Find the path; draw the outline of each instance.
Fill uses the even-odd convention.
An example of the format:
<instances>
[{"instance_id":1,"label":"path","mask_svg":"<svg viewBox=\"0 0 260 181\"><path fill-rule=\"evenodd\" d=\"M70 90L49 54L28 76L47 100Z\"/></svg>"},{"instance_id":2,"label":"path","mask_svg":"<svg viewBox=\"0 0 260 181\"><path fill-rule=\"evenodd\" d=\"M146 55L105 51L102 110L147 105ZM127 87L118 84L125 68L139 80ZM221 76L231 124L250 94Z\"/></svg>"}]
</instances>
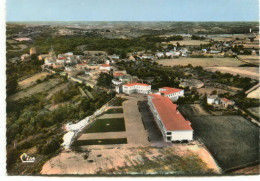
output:
<instances>
[{"instance_id":1,"label":"path","mask_svg":"<svg viewBox=\"0 0 260 181\"><path fill-rule=\"evenodd\" d=\"M124 114L122 113L118 113L114 114L105 114L98 118L99 119L110 119L119 118L123 118L124 116Z\"/></svg>"},{"instance_id":2,"label":"path","mask_svg":"<svg viewBox=\"0 0 260 181\"><path fill-rule=\"evenodd\" d=\"M100 139L111 139L122 138L126 138L127 136L126 132L107 132L103 133L89 133L83 134L77 139L80 140L85 140Z\"/></svg>"}]
</instances>

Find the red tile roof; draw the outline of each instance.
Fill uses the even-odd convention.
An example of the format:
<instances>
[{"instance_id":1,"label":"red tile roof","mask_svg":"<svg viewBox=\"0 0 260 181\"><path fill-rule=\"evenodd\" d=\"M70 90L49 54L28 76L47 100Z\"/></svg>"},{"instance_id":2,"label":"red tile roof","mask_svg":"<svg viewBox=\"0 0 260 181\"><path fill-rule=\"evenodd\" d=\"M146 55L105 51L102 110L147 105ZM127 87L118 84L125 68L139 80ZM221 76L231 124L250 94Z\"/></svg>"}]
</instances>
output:
<instances>
[{"instance_id":1,"label":"red tile roof","mask_svg":"<svg viewBox=\"0 0 260 181\"><path fill-rule=\"evenodd\" d=\"M168 87L165 87L161 88L158 89L166 89L166 91L160 91L160 93L164 93L166 95L179 92L183 90L181 89L174 88Z\"/></svg>"},{"instance_id":2,"label":"red tile roof","mask_svg":"<svg viewBox=\"0 0 260 181\"><path fill-rule=\"evenodd\" d=\"M100 66L105 67L109 67L111 66L107 64L103 64Z\"/></svg>"},{"instance_id":3,"label":"red tile roof","mask_svg":"<svg viewBox=\"0 0 260 181\"><path fill-rule=\"evenodd\" d=\"M151 86L147 84L137 83L130 83L128 84L124 84L124 86L133 86L137 85L142 86Z\"/></svg>"},{"instance_id":4,"label":"red tile roof","mask_svg":"<svg viewBox=\"0 0 260 181\"><path fill-rule=\"evenodd\" d=\"M67 58L63 57L58 57L58 60L65 60Z\"/></svg>"},{"instance_id":5,"label":"red tile roof","mask_svg":"<svg viewBox=\"0 0 260 181\"><path fill-rule=\"evenodd\" d=\"M226 98L222 98L222 101L227 102L228 102L231 101Z\"/></svg>"},{"instance_id":6,"label":"red tile roof","mask_svg":"<svg viewBox=\"0 0 260 181\"><path fill-rule=\"evenodd\" d=\"M190 125L190 122L185 120L185 119L182 115L177 109L177 105L172 103L172 101L167 97L161 96L156 94L152 94L149 96L151 96L153 104L157 111L167 131L184 130L193 130Z\"/></svg>"},{"instance_id":7,"label":"red tile roof","mask_svg":"<svg viewBox=\"0 0 260 181\"><path fill-rule=\"evenodd\" d=\"M121 76L125 74L122 73L114 73L114 76Z\"/></svg>"}]
</instances>

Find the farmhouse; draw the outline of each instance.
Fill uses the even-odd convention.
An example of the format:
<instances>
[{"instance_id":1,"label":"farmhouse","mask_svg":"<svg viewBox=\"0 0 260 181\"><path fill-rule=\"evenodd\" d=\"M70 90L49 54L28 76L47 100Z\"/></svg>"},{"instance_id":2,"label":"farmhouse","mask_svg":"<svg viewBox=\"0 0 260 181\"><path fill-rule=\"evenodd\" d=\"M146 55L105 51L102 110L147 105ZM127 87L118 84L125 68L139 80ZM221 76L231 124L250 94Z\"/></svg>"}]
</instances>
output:
<instances>
[{"instance_id":1,"label":"farmhouse","mask_svg":"<svg viewBox=\"0 0 260 181\"><path fill-rule=\"evenodd\" d=\"M155 94L161 95L165 97L167 97L171 99L173 101L177 101L179 97L183 97L184 95L184 90L175 88L167 87L162 87L164 88L159 88L159 92Z\"/></svg>"},{"instance_id":2,"label":"farmhouse","mask_svg":"<svg viewBox=\"0 0 260 181\"><path fill-rule=\"evenodd\" d=\"M172 101L167 97L155 94L150 94L148 97L148 104L158 126L166 142L174 141L193 140L193 130L190 125L190 122L185 119L182 115L177 109L177 105L172 103Z\"/></svg>"},{"instance_id":3,"label":"farmhouse","mask_svg":"<svg viewBox=\"0 0 260 181\"><path fill-rule=\"evenodd\" d=\"M213 105L215 107L222 108L226 109L224 108L228 108L228 106L234 106L235 102L226 98L220 98L216 95L211 95L213 96L208 96L207 98L207 102L209 105Z\"/></svg>"},{"instance_id":4,"label":"farmhouse","mask_svg":"<svg viewBox=\"0 0 260 181\"><path fill-rule=\"evenodd\" d=\"M127 93L125 94L140 93L145 94L149 94L151 90L151 85L139 83L128 83L130 84L126 84L122 86L122 92Z\"/></svg>"}]
</instances>

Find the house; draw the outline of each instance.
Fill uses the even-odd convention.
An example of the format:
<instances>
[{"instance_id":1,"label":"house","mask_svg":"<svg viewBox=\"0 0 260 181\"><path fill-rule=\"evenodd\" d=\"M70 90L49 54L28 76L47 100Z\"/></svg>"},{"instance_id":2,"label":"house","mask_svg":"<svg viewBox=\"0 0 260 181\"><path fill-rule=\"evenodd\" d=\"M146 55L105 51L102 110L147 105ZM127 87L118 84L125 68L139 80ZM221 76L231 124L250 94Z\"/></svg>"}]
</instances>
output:
<instances>
[{"instance_id":1,"label":"house","mask_svg":"<svg viewBox=\"0 0 260 181\"><path fill-rule=\"evenodd\" d=\"M104 70L109 71L113 68L108 64L103 64L100 66L100 70Z\"/></svg>"},{"instance_id":2,"label":"house","mask_svg":"<svg viewBox=\"0 0 260 181\"><path fill-rule=\"evenodd\" d=\"M124 84L122 87L122 92L126 93L127 94L138 93L145 94L149 94L151 90L151 85L139 83L131 83L127 84Z\"/></svg>"},{"instance_id":3,"label":"house","mask_svg":"<svg viewBox=\"0 0 260 181\"><path fill-rule=\"evenodd\" d=\"M164 57L164 53L162 52L158 52L157 51L156 56L160 58L160 57Z\"/></svg>"},{"instance_id":4,"label":"house","mask_svg":"<svg viewBox=\"0 0 260 181\"><path fill-rule=\"evenodd\" d=\"M175 88L167 87L162 87L164 88L159 88L159 92L155 94L157 94L165 97L166 97L170 98L172 101L176 101L180 98L178 97L183 97L184 95L184 90Z\"/></svg>"},{"instance_id":5,"label":"house","mask_svg":"<svg viewBox=\"0 0 260 181\"><path fill-rule=\"evenodd\" d=\"M59 64L65 64L65 62L66 58L64 57L59 57L56 59L56 63Z\"/></svg>"},{"instance_id":6,"label":"house","mask_svg":"<svg viewBox=\"0 0 260 181\"><path fill-rule=\"evenodd\" d=\"M72 57L73 55L73 53L71 52L67 52L69 53L65 53L65 56Z\"/></svg>"},{"instance_id":7,"label":"house","mask_svg":"<svg viewBox=\"0 0 260 181\"><path fill-rule=\"evenodd\" d=\"M64 69L64 65L55 63L51 65L53 66L52 67L55 69Z\"/></svg>"},{"instance_id":8,"label":"house","mask_svg":"<svg viewBox=\"0 0 260 181\"><path fill-rule=\"evenodd\" d=\"M114 60L118 60L120 57L119 56L114 54L111 58Z\"/></svg>"},{"instance_id":9,"label":"house","mask_svg":"<svg viewBox=\"0 0 260 181\"><path fill-rule=\"evenodd\" d=\"M41 54L43 55L39 55L38 58L39 60L43 60L51 55L47 54Z\"/></svg>"},{"instance_id":10,"label":"house","mask_svg":"<svg viewBox=\"0 0 260 181\"><path fill-rule=\"evenodd\" d=\"M190 125L191 123L183 117L181 113L177 110L177 105L172 103L172 101L167 97L155 94L150 94L148 97L148 104L150 109L159 128L162 134L165 141L167 142L176 141L193 140L193 130L191 126Z\"/></svg>"},{"instance_id":11,"label":"house","mask_svg":"<svg viewBox=\"0 0 260 181\"><path fill-rule=\"evenodd\" d=\"M118 84L115 88L117 93L119 93L123 92L121 83L119 86Z\"/></svg>"},{"instance_id":12,"label":"house","mask_svg":"<svg viewBox=\"0 0 260 181\"><path fill-rule=\"evenodd\" d=\"M113 76L115 77L125 75L128 73L124 70L116 70L114 71L113 72Z\"/></svg>"},{"instance_id":13,"label":"house","mask_svg":"<svg viewBox=\"0 0 260 181\"><path fill-rule=\"evenodd\" d=\"M217 95L211 95L207 97L207 104L211 105L216 104L218 104L216 105L220 104L220 100Z\"/></svg>"},{"instance_id":14,"label":"house","mask_svg":"<svg viewBox=\"0 0 260 181\"><path fill-rule=\"evenodd\" d=\"M226 98L222 98L221 100L221 104L226 108L229 106L234 106L235 102Z\"/></svg>"},{"instance_id":15,"label":"house","mask_svg":"<svg viewBox=\"0 0 260 181\"><path fill-rule=\"evenodd\" d=\"M31 56L28 54L24 54L22 55L21 56L21 61L30 61L31 60Z\"/></svg>"},{"instance_id":16,"label":"house","mask_svg":"<svg viewBox=\"0 0 260 181\"><path fill-rule=\"evenodd\" d=\"M117 78L123 83L127 83L132 82L132 78L133 78L131 75L127 74L126 75L118 76Z\"/></svg>"},{"instance_id":17,"label":"house","mask_svg":"<svg viewBox=\"0 0 260 181\"><path fill-rule=\"evenodd\" d=\"M87 64L85 63L80 63L82 64L77 64L76 67L79 68L85 68Z\"/></svg>"},{"instance_id":18,"label":"house","mask_svg":"<svg viewBox=\"0 0 260 181\"><path fill-rule=\"evenodd\" d=\"M119 85L123 83L119 80L117 79L112 79L112 83L115 85Z\"/></svg>"},{"instance_id":19,"label":"house","mask_svg":"<svg viewBox=\"0 0 260 181\"><path fill-rule=\"evenodd\" d=\"M202 53L207 53L207 49L202 49L202 51L201 49Z\"/></svg>"},{"instance_id":20,"label":"house","mask_svg":"<svg viewBox=\"0 0 260 181\"><path fill-rule=\"evenodd\" d=\"M100 69L100 64L87 64L86 67L88 69L92 69L90 70L96 69Z\"/></svg>"},{"instance_id":21,"label":"house","mask_svg":"<svg viewBox=\"0 0 260 181\"><path fill-rule=\"evenodd\" d=\"M46 57L44 60L44 64L48 66L50 66L54 64L55 63L53 58L51 57Z\"/></svg>"}]
</instances>

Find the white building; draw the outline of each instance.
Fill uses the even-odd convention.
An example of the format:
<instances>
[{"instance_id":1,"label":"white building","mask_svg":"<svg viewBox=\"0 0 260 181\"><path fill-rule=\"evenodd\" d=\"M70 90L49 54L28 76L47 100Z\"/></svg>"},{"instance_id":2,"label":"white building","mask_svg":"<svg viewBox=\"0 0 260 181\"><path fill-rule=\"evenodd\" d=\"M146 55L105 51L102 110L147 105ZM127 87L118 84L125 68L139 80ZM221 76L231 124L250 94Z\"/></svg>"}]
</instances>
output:
<instances>
[{"instance_id":1,"label":"white building","mask_svg":"<svg viewBox=\"0 0 260 181\"><path fill-rule=\"evenodd\" d=\"M122 86L122 92L126 93L127 94L138 93L145 94L149 94L151 90L151 85L139 83L128 83L130 84L126 84Z\"/></svg>"},{"instance_id":2,"label":"white building","mask_svg":"<svg viewBox=\"0 0 260 181\"><path fill-rule=\"evenodd\" d=\"M73 53L71 52L67 52L69 53L65 53L65 56L69 56L69 57L73 56Z\"/></svg>"},{"instance_id":3,"label":"white building","mask_svg":"<svg viewBox=\"0 0 260 181\"><path fill-rule=\"evenodd\" d=\"M159 92L155 94L161 95L167 97L169 97L172 101L176 101L180 98L178 97L183 97L184 95L184 90L175 88L167 87L162 87L164 88L159 88Z\"/></svg>"},{"instance_id":4,"label":"white building","mask_svg":"<svg viewBox=\"0 0 260 181\"><path fill-rule=\"evenodd\" d=\"M112 79L112 82L114 85L118 85L122 84L122 81L121 81L117 79Z\"/></svg>"},{"instance_id":5,"label":"white building","mask_svg":"<svg viewBox=\"0 0 260 181\"><path fill-rule=\"evenodd\" d=\"M65 57L59 57L56 59L56 63L59 64L64 64L66 59Z\"/></svg>"},{"instance_id":6,"label":"white building","mask_svg":"<svg viewBox=\"0 0 260 181\"><path fill-rule=\"evenodd\" d=\"M193 130L190 125L191 123L183 117L181 113L177 110L177 105L172 103L172 101L167 97L155 94L150 94L148 97L148 104L156 122L160 130L161 131L165 141L168 142L174 141L193 140Z\"/></svg>"},{"instance_id":7,"label":"white building","mask_svg":"<svg viewBox=\"0 0 260 181\"><path fill-rule=\"evenodd\" d=\"M220 104L220 100L217 95L210 95L212 96L208 96L207 99L207 104L211 105L214 104L218 104L216 105Z\"/></svg>"},{"instance_id":8,"label":"white building","mask_svg":"<svg viewBox=\"0 0 260 181\"><path fill-rule=\"evenodd\" d=\"M158 57L163 57L164 55L164 53L162 52L157 52L156 55Z\"/></svg>"},{"instance_id":9,"label":"white building","mask_svg":"<svg viewBox=\"0 0 260 181\"><path fill-rule=\"evenodd\" d=\"M46 57L44 60L44 64L48 66L50 66L54 64L55 63L52 57Z\"/></svg>"}]
</instances>

